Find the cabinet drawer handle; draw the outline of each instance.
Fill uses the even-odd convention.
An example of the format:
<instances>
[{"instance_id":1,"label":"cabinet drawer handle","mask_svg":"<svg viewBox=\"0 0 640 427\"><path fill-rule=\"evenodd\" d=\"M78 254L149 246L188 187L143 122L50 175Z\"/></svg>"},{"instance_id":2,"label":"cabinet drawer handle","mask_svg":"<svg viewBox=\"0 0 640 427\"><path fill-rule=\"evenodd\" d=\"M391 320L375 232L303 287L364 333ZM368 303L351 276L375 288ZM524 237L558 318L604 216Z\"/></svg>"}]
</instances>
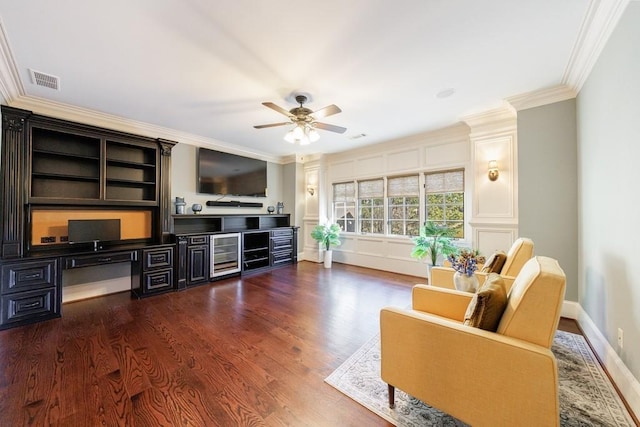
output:
<instances>
[{"instance_id":1,"label":"cabinet drawer handle","mask_svg":"<svg viewBox=\"0 0 640 427\"><path fill-rule=\"evenodd\" d=\"M152 278L151 283L153 285L157 285L165 282L165 277L158 277L156 278Z\"/></svg>"},{"instance_id":2,"label":"cabinet drawer handle","mask_svg":"<svg viewBox=\"0 0 640 427\"><path fill-rule=\"evenodd\" d=\"M27 309L35 307L41 304L39 303L41 302L37 301L35 302L23 305L22 307L23 309Z\"/></svg>"},{"instance_id":3,"label":"cabinet drawer handle","mask_svg":"<svg viewBox=\"0 0 640 427\"><path fill-rule=\"evenodd\" d=\"M98 262L109 262L113 259L109 257L106 258L98 258Z\"/></svg>"},{"instance_id":4,"label":"cabinet drawer handle","mask_svg":"<svg viewBox=\"0 0 640 427\"><path fill-rule=\"evenodd\" d=\"M40 273L33 273L31 274L27 274L23 276L22 275L22 279L28 280L40 278L41 277Z\"/></svg>"},{"instance_id":5,"label":"cabinet drawer handle","mask_svg":"<svg viewBox=\"0 0 640 427\"><path fill-rule=\"evenodd\" d=\"M159 262L163 262L165 261L165 257L162 255L156 255L151 257L151 261L155 263Z\"/></svg>"}]
</instances>

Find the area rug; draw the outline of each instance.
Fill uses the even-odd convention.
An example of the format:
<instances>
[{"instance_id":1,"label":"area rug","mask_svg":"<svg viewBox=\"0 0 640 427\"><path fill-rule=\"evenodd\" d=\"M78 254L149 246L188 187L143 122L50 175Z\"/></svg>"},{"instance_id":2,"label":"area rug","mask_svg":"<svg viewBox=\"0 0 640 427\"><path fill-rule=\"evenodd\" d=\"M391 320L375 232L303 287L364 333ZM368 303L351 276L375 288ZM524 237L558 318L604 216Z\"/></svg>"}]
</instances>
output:
<instances>
[{"instance_id":1,"label":"area rug","mask_svg":"<svg viewBox=\"0 0 640 427\"><path fill-rule=\"evenodd\" d=\"M603 370L583 337L579 335L566 332L557 331L552 349L558 360L561 425L569 427L580 426L634 426L633 421ZM387 386L380 378L380 345L379 336L375 336L365 344L325 380L329 384L360 404L397 426L466 426L462 422L429 406L397 389L395 396L396 404L394 410L388 407Z\"/></svg>"}]
</instances>

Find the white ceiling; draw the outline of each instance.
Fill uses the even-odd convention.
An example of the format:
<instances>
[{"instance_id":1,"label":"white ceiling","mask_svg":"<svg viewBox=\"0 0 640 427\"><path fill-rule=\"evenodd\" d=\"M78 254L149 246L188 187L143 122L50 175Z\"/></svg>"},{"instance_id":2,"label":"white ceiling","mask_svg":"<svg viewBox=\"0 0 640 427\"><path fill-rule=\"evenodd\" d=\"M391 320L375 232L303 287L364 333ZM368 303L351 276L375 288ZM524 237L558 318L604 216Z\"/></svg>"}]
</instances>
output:
<instances>
[{"instance_id":1,"label":"white ceiling","mask_svg":"<svg viewBox=\"0 0 640 427\"><path fill-rule=\"evenodd\" d=\"M433 130L459 122L463 117L501 106L506 98L566 83L575 50L594 0L328 0L322 1L190 0L30 1L0 0L0 16L6 39L5 54L13 64L18 95L2 90L6 103L25 98L40 98L196 135L216 144L237 146L248 152L273 156L335 152ZM297 91L310 93L313 99L307 106L314 110L336 103L344 112L321 120L349 129L342 135L321 131L321 140L306 147L293 146L282 139L288 126L257 130L252 125L286 121L285 117L260 104L268 100L287 109L295 107L291 94ZM60 77L60 91L33 85L29 69ZM437 93L452 88L456 92L448 98L437 98ZM367 137L351 139L362 133Z\"/></svg>"}]
</instances>

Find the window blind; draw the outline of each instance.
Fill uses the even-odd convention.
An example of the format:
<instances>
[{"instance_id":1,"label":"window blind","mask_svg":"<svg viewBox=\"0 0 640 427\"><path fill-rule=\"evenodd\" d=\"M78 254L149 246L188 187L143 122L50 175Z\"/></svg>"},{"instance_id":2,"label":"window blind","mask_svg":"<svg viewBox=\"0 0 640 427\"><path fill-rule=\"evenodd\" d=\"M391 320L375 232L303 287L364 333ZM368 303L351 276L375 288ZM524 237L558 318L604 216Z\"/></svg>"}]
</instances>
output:
<instances>
[{"instance_id":1,"label":"window blind","mask_svg":"<svg viewBox=\"0 0 640 427\"><path fill-rule=\"evenodd\" d=\"M409 176L389 178L387 181L387 187L388 197L419 196L419 178L417 174L413 176Z\"/></svg>"},{"instance_id":2,"label":"window blind","mask_svg":"<svg viewBox=\"0 0 640 427\"><path fill-rule=\"evenodd\" d=\"M384 183L382 179L377 179L375 180L370 180L362 181L358 182L358 196L360 199L373 198L380 198L384 197Z\"/></svg>"},{"instance_id":3,"label":"window blind","mask_svg":"<svg viewBox=\"0 0 640 427\"><path fill-rule=\"evenodd\" d=\"M346 183L339 183L333 184L333 202L345 202L354 201L355 197L355 186L354 182L350 182Z\"/></svg>"},{"instance_id":4,"label":"window blind","mask_svg":"<svg viewBox=\"0 0 640 427\"><path fill-rule=\"evenodd\" d=\"M464 174L462 169L457 171L441 172L429 174L426 175L426 193L462 192L464 191Z\"/></svg>"}]
</instances>

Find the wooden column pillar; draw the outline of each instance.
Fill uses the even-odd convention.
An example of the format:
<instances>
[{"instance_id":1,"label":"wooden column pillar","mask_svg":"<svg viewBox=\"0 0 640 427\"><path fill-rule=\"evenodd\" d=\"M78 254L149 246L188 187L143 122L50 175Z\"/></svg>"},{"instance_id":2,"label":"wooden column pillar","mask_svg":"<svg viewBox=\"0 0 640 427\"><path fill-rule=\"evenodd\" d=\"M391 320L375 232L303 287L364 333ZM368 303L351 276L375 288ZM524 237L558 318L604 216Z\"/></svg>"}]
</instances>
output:
<instances>
[{"instance_id":1,"label":"wooden column pillar","mask_svg":"<svg viewBox=\"0 0 640 427\"><path fill-rule=\"evenodd\" d=\"M170 243L173 232L172 207L171 196L171 150L177 143L173 141L158 139L157 141L161 148L160 171L159 202L159 213L160 217L158 222L160 227L159 234L162 243Z\"/></svg>"},{"instance_id":2,"label":"wooden column pillar","mask_svg":"<svg viewBox=\"0 0 640 427\"><path fill-rule=\"evenodd\" d=\"M28 149L25 139L25 122L31 113L27 111L2 106L2 139L0 156L2 160L1 164L3 168L0 174L2 181L0 188L0 199L2 224L0 230L0 236L1 248L0 253L2 258L15 258L22 257L24 253L24 239L26 191L26 153Z\"/></svg>"}]
</instances>

